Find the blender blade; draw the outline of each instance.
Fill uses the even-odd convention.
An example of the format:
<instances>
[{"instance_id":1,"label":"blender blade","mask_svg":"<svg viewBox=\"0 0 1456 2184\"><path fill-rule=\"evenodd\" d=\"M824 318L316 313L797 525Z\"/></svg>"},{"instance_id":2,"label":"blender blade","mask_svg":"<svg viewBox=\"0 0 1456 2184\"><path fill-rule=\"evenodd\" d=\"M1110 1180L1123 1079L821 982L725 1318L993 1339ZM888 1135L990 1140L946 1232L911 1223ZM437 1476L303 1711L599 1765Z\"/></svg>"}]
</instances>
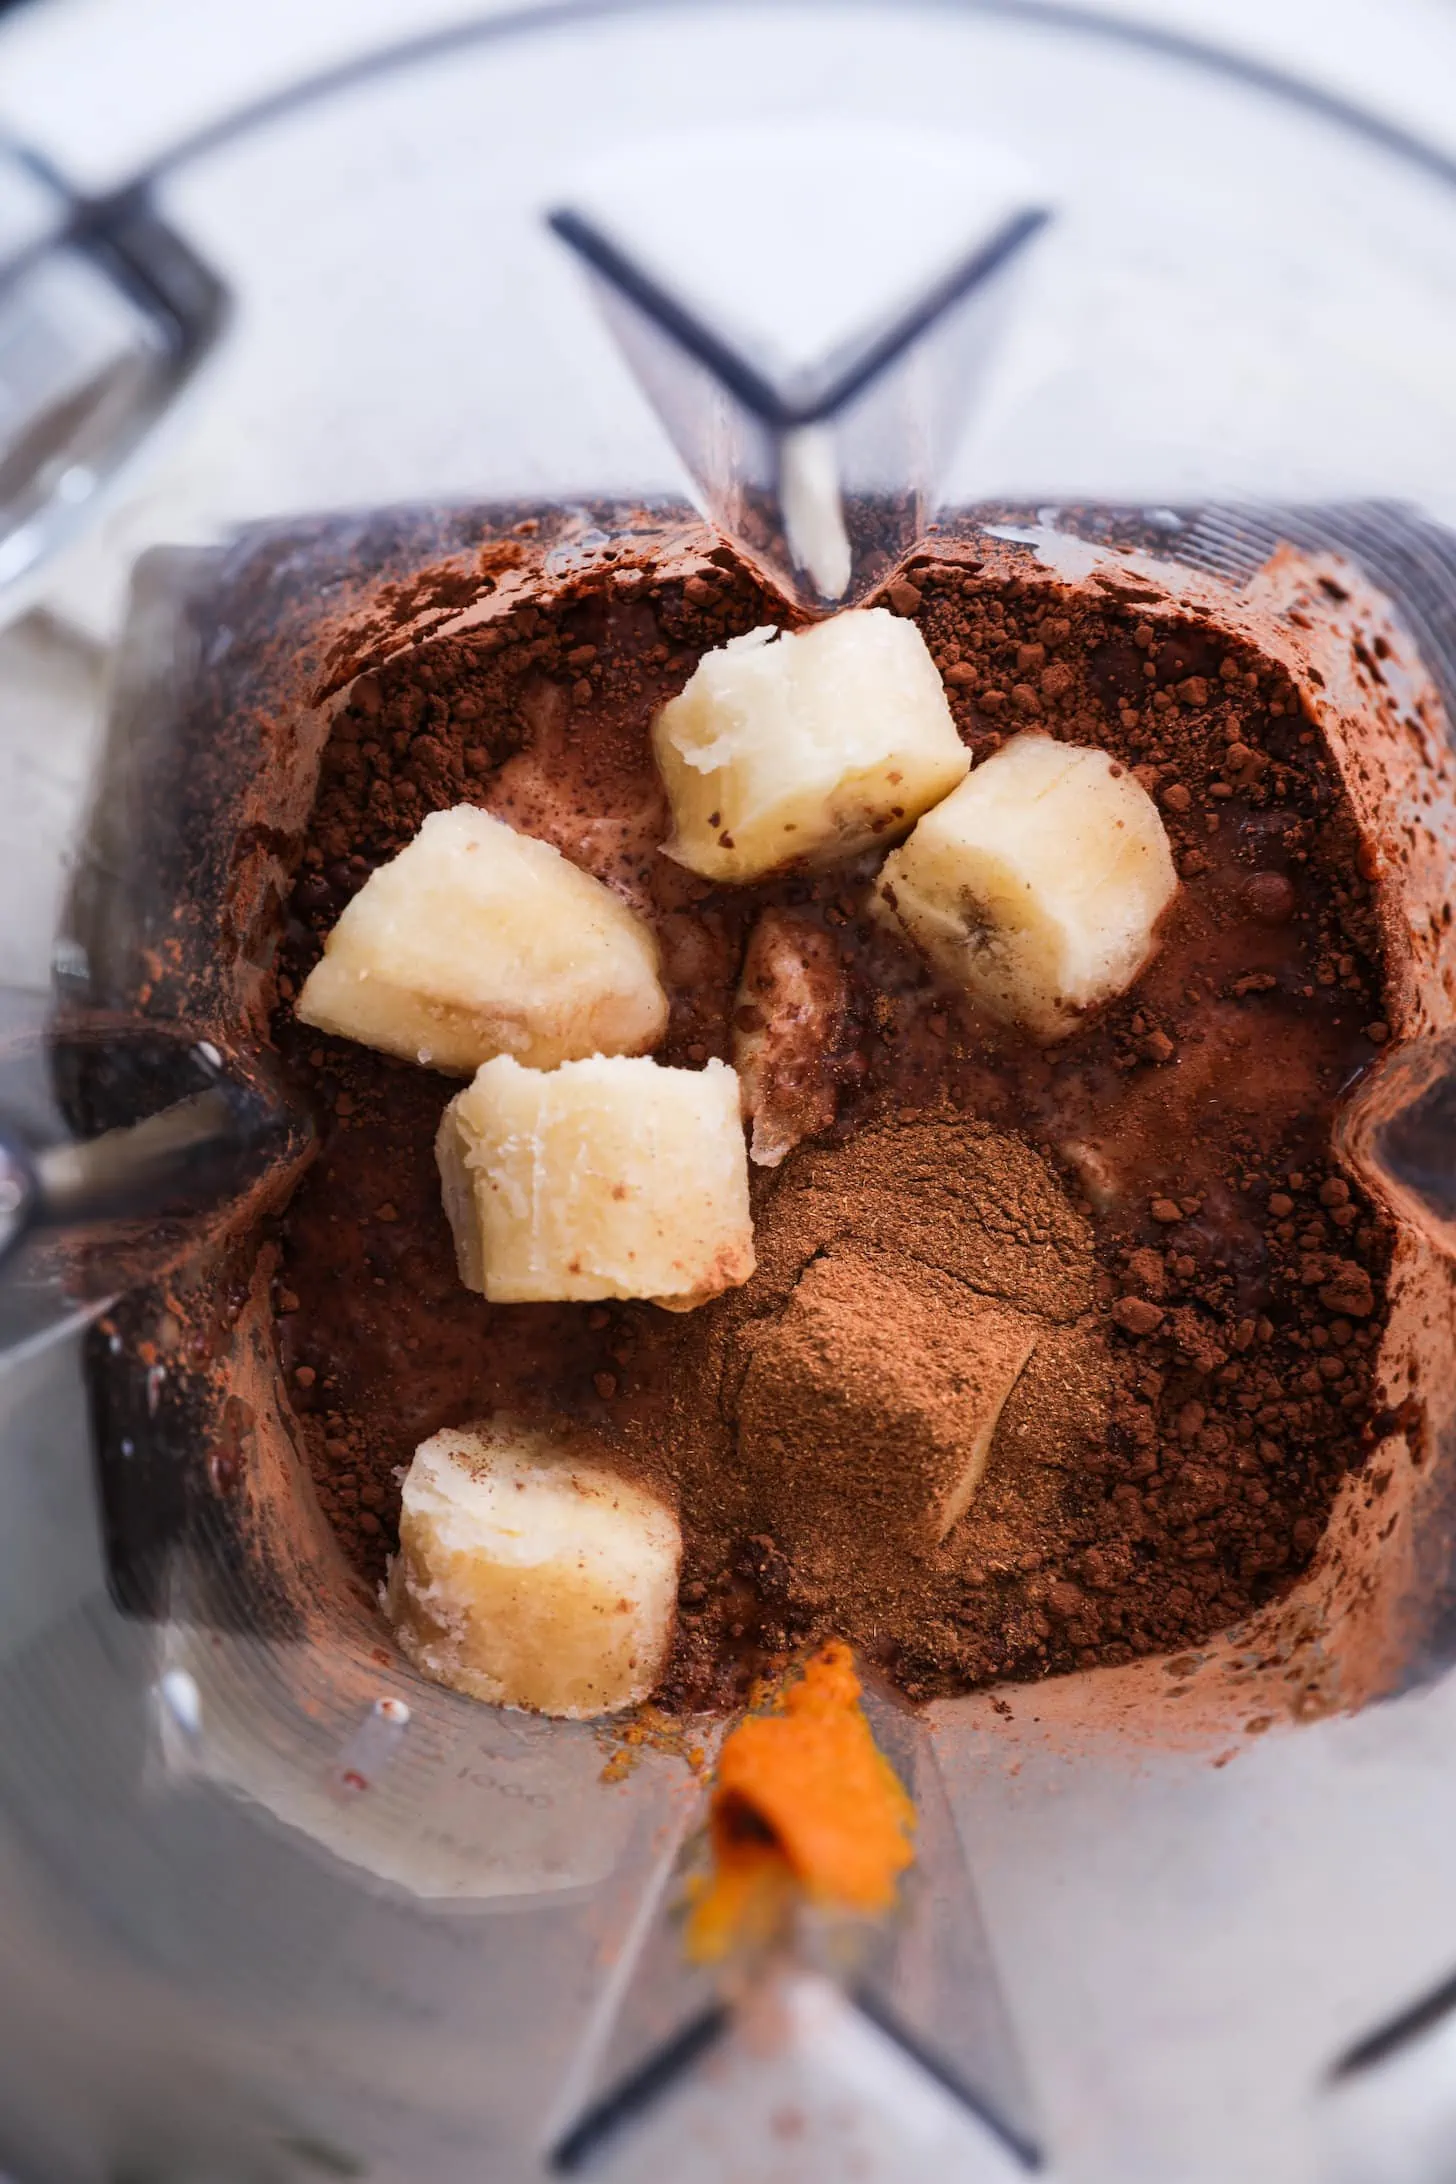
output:
<instances>
[{"instance_id":1,"label":"blender blade","mask_svg":"<svg viewBox=\"0 0 1456 2184\"><path fill-rule=\"evenodd\" d=\"M813 612L860 599L920 537L997 341L1013 281L1050 215L1018 158L988 147L977 156L943 140L819 127L696 140L682 158L692 169L686 228L664 215L676 197L660 185L676 161L672 145L653 145L594 179L576 201L551 213L550 226L582 261L609 329L688 470L707 512L785 596Z\"/></svg>"}]
</instances>

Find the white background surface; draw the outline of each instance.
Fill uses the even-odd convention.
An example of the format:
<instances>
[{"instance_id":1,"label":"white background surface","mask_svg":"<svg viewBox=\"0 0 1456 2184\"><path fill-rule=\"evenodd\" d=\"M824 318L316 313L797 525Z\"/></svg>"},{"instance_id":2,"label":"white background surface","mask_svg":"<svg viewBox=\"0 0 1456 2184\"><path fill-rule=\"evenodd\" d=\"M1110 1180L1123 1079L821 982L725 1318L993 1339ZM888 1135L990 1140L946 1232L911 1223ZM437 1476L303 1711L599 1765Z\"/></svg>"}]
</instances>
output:
<instances>
[{"instance_id":1,"label":"white background surface","mask_svg":"<svg viewBox=\"0 0 1456 2184\"><path fill-rule=\"evenodd\" d=\"M82 185L102 188L208 117L369 46L502 9L440 5L437 0L42 0L0 23L0 122L47 152ZM91 537L52 568L31 611L0 633L0 983L43 985L64 862L105 703L106 649L120 609L120 576L132 547L161 535L185 539L201 529L210 475L225 462L229 419L214 410L162 450ZM1107 11L1193 32L1291 69L1385 113L1456 151L1456 13L1446 0L1128 0Z\"/></svg>"}]
</instances>

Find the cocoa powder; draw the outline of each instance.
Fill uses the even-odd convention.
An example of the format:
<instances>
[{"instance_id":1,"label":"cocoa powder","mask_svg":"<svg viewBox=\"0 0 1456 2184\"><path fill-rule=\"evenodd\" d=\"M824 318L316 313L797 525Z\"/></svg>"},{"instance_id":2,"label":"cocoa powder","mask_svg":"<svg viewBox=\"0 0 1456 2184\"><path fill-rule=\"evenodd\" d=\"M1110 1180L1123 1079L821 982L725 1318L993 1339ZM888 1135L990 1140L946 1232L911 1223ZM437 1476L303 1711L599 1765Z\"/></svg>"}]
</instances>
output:
<instances>
[{"instance_id":1,"label":"cocoa powder","mask_svg":"<svg viewBox=\"0 0 1456 2184\"><path fill-rule=\"evenodd\" d=\"M657 853L666 828L647 730L703 651L782 612L724 548L687 583L641 568L598 570L485 626L423 641L354 683L333 728L279 972L275 1037L324 1114L324 1149L281 1224L280 1346L321 1499L357 1569L376 1581L394 1536L399 1470L426 1432L502 1407L580 1420L680 1497L687 1549L671 1700L716 1703L785 1649L833 1631L856 1640L916 1694L1186 1648L1275 1595L1308 1563L1340 1480L1370 1444L1377 1404L1369 1367L1384 1324L1389 1229L1330 1156L1335 1096L1385 1037L1375 892L1331 761L1283 667L1208 623L1146 614L1136 597L1061 582L980 541L919 559L889 596L926 634L963 736L978 757L1023 725L1109 749L1159 800L1184 882L1158 958L1132 992L1056 1050L1038 1050L972 1020L865 912L873 862L744 889L712 888ZM633 902L658 931L673 1013L663 1060L691 1066L730 1050L736 989L751 931L766 909L807 923L839 959L847 1000L831 1090L804 1103L824 1132L753 1183L761 1271L744 1290L680 1322L645 1305L490 1307L457 1284L430 1149L448 1082L296 1026L289 1004L345 900L439 806L477 801L554 843ZM915 1441L923 1477L954 1454L944 1332L994 1310L1026 1319L1036 1342L1003 1407L981 1491L943 1542L909 1541L884 1518L894 1479L864 1471L891 1415ZM867 1395L840 1436L857 1493L813 1492L815 1406L754 1357L796 1358L812 1303L815 1341ZM884 1402L872 1401L875 1328L855 1300L856 1272L880 1304Z\"/></svg>"},{"instance_id":2,"label":"cocoa powder","mask_svg":"<svg viewBox=\"0 0 1456 2184\"><path fill-rule=\"evenodd\" d=\"M723 1637L745 1620L742 1539L774 1545L754 1580L770 1599L757 1639L769 1654L832 1622L894 1664L907 1631L942 1624L948 1586L958 1592L966 1569L1014 1573L1027 1555L1050 1561L1065 1541L1066 1480L1107 1445L1112 1374L1096 1310L1098 1282L1092 1231L1052 1168L1019 1139L948 1109L932 1118L872 1120L836 1146L803 1151L764 1193L757 1213L758 1277L687 1333L699 1346L684 1375L702 1394L715 1390L719 1425L706 1470L679 1466L695 1568L703 1569L704 1601L687 1613L678 1675L720 1694ZM928 1515L939 1481L965 1457L967 1436L1009 1378L988 1468L968 1514L942 1541ZM958 1635L940 1630L935 1642L947 1665L965 1651Z\"/></svg>"}]
</instances>

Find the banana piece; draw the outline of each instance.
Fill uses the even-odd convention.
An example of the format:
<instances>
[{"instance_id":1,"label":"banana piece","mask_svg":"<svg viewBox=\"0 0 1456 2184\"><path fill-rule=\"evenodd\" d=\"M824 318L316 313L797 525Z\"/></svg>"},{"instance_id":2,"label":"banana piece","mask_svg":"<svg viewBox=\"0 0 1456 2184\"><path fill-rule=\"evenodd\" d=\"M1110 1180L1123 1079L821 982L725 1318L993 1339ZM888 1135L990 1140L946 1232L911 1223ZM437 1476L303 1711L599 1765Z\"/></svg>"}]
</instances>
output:
<instances>
[{"instance_id":1,"label":"banana piece","mask_svg":"<svg viewBox=\"0 0 1456 2184\"><path fill-rule=\"evenodd\" d=\"M500 1056L485 1064L446 1109L435 1145L445 1207L454 1234L462 1282L498 1302L646 1297L673 1310L688 1310L748 1278L755 1266L737 1078L717 1059L701 1070L670 1069L647 1059L594 1057L543 1074Z\"/></svg>"},{"instance_id":2,"label":"banana piece","mask_svg":"<svg viewBox=\"0 0 1456 2184\"><path fill-rule=\"evenodd\" d=\"M704 656L683 691L657 714L652 737L675 823L666 854L708 878L742 882L797 860L820 865L851 857L871 843L893 841L963 778L971 762L954 724L938 673L916 625L881 608L848 611L795 634L758 629Z\"/></svg>"},{"instance_id":3,"label":"banana piece","mask_svg":"<svg viewBox=\"0 0 1456 2184\"><path fill-rule=\"evenodd\" d=\"M1075 1030L1087 1013L1128 989L1157 950L1156 926L1179 886L1167 834L1153 801L1130 772L1103 751L1065 745L1042 733L1015 735L926 817L882 867L874 907L987 1014L1020 1026L1041 1042L1057 1041Z\"/></svg>"},{"instance_id":4,"label":"banana piece","mask_svg":"<svg viewBox=\"0 0 1456 2184\"><path fill-rule=\"evenodd\" d=\"M466 1074L503 1051L537 1068L594 1053L642 1053L657 1043L667 1026L668 1004L658 973L657 945L647 926L601 884L546 843L519 833L479 808L463 805L427 816L413 842L371 876L340 917L296 1004L303 1022L448 1073Z\"/></svg>"},{"instance_id":5,"label":"banana piece","mask_svg":"<svg viewBox=\"0 0 1456 2184\"><path fill-rule=\"evenodd\" d=\"M744 1113L752 1121L750 1156L756 1164L776 1167L799 1142L828 1128L835 1118L838 1097L835 1064L848 1013L847 983L837 949L826 931L800 912L771 908L762 913L750 936L733 1018L732 1059L740 1081Z\"/></svg>"},{"instance_id":6,"label":"banana piece","mask_svg":"<svg viewBox=\"0 0 1456 2184\"><path fill-rule=\"evenodd\" d=\"M498 1419L487 1425L441 1431L418 1447L404 1480L399 1551L390 1568L384 1603L402 1650L426 1675L472 1697L556 1716L584 1719L646 1699L662 1672L672 1637L681 1549L678 1519L657 1497L591 1460L567 1438Z\"/></svg>"}]
</instances>

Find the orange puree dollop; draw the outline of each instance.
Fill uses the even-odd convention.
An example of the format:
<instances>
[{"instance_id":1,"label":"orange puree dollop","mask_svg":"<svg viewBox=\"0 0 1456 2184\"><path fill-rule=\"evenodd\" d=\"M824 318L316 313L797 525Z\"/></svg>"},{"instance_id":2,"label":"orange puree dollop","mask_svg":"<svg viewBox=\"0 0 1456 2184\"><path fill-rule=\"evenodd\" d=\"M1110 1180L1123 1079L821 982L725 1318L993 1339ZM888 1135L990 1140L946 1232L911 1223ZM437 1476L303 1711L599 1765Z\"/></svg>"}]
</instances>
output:
<instances>
[{"instance_id":1,"label":"orange puree dollop","mask_svg":"<svg viewBox=\"0 0 1456 2184\"><path fill-rule=\"evenodd\" d=\"M689 1947L699 1958L715 1959L735 1944L769 1939L800 1894L819 1904L863 1915L888 1910L895 1901L898 1877L913 1859L914 1805L873 1741L848 1645L835 1641L809 1660L800 1679L784 1690L779 1711L747 1718L727 1738L720 1754L710 1816L712 1870L693 1903L688 1932Z\"/></svg>"}]
</instances>

